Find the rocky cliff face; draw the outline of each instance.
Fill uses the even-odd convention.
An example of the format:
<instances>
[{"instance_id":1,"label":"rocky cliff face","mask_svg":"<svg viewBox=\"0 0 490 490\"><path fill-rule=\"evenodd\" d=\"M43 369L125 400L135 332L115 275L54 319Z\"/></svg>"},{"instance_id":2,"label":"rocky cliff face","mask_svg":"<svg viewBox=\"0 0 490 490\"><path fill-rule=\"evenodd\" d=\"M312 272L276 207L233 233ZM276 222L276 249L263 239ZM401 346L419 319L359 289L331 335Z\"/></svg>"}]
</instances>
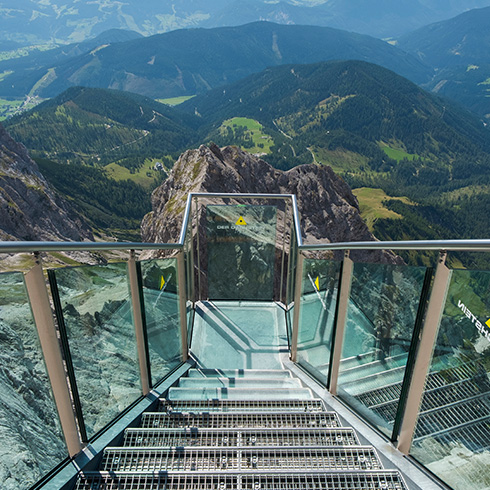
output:
<instances>
[{"instance_id":1,"label":"rocky cliff face","mask_svg":"<svg viewBox=\"0 0 490 490\"><path fill-rule=\"evenodd\" d=\"M24 146L14 141L0 124L0 240L60 240L81 241L85 239L93 240L93 236L87 224L76 214L68 203L55 194L40 172L36 164L29 156Z\"/></svg>"},{"instance_id":2,"label":"rocky cliff face","mask_svg":"<svg viewBox=\"0 0 490 490\"><path fill-rule=\"evenodd\" d=\"M176 163L168 179L154 191L152 198L153 211L146 215L142 223L142 241L155 242L176 242L179 236L186 200L189 192L252 193L296 194L301 218L301 226L304 242L309 244L330 242L369 241L375 240L360 216L358 202L346 183L336 175L329 166L305 165L297 167L285 172L274 168L262 160L235 147L219 148L213 144L209 148L204 146L184 153ZM378 252L356 252L351 255L356 260L398 262L397 258L390 254ZM200 226L201 245L205 240L204 226ZM201 209L200 222L205 219L205 212ZM202 250L202 256L206 257L206 250Z\"/></svg>"}]
</instances>

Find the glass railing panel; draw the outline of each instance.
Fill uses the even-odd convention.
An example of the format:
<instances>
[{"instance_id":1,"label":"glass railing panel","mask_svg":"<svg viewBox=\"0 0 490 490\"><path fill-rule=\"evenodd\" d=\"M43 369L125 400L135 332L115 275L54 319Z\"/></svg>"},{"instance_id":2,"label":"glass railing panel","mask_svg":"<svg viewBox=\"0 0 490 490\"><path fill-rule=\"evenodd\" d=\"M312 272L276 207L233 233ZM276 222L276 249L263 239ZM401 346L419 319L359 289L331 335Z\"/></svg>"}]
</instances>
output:
<instances>
[{"instance_id":1,"label":"glass railing panel","mask_svg":"<svg viewBox=\"0 0 490 490\"><path fill-rule=\"evenodd\" d=\"M276 206L260 205L208 205L206 213L206 232L208 248L208 295L210 299L237 300L255 300L272 301L274 293L274 283L277 223L277 210Z\"/></svg>"},{"instance_id":2,"label":"glass railing panel","mask_svg":"<svg viewBox=\"0 0 490 490\"><path fill-rule=\"evenodd\" d=\"M426 272L426 268L384 264L370 264L358 263L354 266L339 373L339 395L361 414L386 435L391 436L398 406L401 389Z\"/></svg>"},{"instance_id":3,"label":"glass railing panel","mask_svg":"<svg viewBox=\"0 0 490 490\"><path fill-rule=\"evenodd\" d=\"M86 266L53 270L57 284L71 357L87 434L89 438L109 423L141 395L141 387L135 335L129 291L126 262L101 266Z\"/></svg>"},{"instance_id":4,"label":"glass railing panel","mask_svg":"<svg viewBox=\"0 0 490 490\"><path fill-rule=\"evenodd\" d=\"M157 259L140 262L141 270L148 345L152 384L155 385L182 361L182 348L179 307L179 293L177 269L177 259Z\"/></svg>"},{"instance_id":5,"label":"glass railing panel","mask_svg":"<svg viewBox=\"0 0 490 490\"><path fill-rule=\"evenodd\" d=\"M304 259L303 271L302 292L300 311L297 358L299 363L326 386L330 362L333 328L334 324L340 271L340 262L325 260Z\"/></svg>"},{"instance_id":6,"label":"glass railing panel","mask_svg":"<svg viewBox=\"0 0 490 490\"><path fill-rule=\"evenodd\" d=\"M0 450L0 488L7 490L26 489L30 487L68 456L52 393L36 328L32 316L22 273L6 273L0 275Z\"/></svg>"},{"instance_id":7,"label":"glass railing panel","mask_svg":"<svg viewBox=\"0 0 490 490\"><path fill-rule=\"evenodd\" d=\"M427 379L411 450L411 454L455 490L490 487L490 291L490 271L453 270L448 295L439 330Z\"/></svg>"}]
</instances>

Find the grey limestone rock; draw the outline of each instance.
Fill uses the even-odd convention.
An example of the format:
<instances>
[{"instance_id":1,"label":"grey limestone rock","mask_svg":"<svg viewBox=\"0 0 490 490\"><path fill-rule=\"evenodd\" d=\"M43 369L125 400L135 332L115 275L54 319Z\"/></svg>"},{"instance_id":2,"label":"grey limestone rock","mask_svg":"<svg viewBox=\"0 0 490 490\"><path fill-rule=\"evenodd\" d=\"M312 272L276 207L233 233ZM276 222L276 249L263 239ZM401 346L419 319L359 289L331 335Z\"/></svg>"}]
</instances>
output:
<instances>
[{"instance_id":1,"label":"grey limestone rock","mask_svg":"<svg viewBox=\"0 0 490 490\"><path fill-rule=\"evenodd\" d=\"M29 156L25 147L12 139L0 124L0 240L60 240L81 241L85 239L94 240L89 227L80 216L76 214L71 205L57 195L42 175L37 165Z\"/></svg>"},{"instance_id":2,"label":"grey limestone rock","mask_svg":"<svg viewBox=\"0 0 490 490\"><path fill-rule=\"evenodd\" d=\"M152 211L144 217L141 228L143 241L171 243L178 241L187 197L190 192L296 194L301 219L301 226L304 242L310 244L330 242L369 241L375 240L360 215L358 203L348 185L327 166L309 165L302 165L285 172L274 168L259 158L232 146L220 148L213 144L208 147L204 146L184 152L175 165L169 177L152 195ZM384 252L361 252L351 254L356 260L367 261L399 263L400 259L392 254Z\"/></svg>"}]
</instances>

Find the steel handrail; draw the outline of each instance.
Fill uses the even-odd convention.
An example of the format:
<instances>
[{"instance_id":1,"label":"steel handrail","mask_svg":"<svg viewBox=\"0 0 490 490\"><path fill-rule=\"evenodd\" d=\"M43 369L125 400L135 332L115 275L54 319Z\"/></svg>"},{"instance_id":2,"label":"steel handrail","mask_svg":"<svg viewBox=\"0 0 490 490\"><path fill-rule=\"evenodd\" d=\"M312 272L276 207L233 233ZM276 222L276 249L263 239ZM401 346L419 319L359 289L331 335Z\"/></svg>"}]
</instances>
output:
<instances>
[{"instance_id":1,"label":"steel handrail","mask_svg":"<svg viewBox=\"0 0 490 490\"><path fill-rule=\"evenodd\" d=\"M171 249L178 250L183 247L192 210L192 198L260 199L290 199L293 211L293 220L297 245L299 250L306 251L351 250L404 250L469 251L490 251L490 239L434 240L384 241L367 241L305 244L302 237L300 216L296 196L292 194L226 193L189 193L186 204L179 240L175 243L108 242L51 242L29 241L12 241L0 242L0 253L54 252L71 251L133 250L167 250Z\"/></svg>"}]
</instances>

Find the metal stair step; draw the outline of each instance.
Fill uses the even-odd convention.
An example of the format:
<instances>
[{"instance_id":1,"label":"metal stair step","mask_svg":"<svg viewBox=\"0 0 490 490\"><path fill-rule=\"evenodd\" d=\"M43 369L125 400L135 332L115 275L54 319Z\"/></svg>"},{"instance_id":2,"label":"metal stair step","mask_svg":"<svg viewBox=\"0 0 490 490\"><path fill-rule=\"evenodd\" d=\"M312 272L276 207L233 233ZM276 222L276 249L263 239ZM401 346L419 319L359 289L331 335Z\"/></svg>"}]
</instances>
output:
<instances>
[{"instance_id":1,"label":"metal stair step","mask_svg":"<svg viewBox=\"0 0 490 490\"><path fill-rule=\"evenodd\" d=\"M287 399L288 397L296 399L309 399L313 398L311 391L306 388L226 388L185 388L173 387L169 389L168 398L172 400L190 400L201 399L206 400L211 399L250 400Z\"/></svg>"},{"instance_id":2,"label":"metal stair step","mask_svg":"<svg viewBox=\"0 0 490 490\"><path fill-rule=\"evenodd\" d=\"M196 369L189 369L187 376L190 378L198 377L197 378L221 377L242 378L276 378L280 379L287 378L291 378L292 376L290 372L286 370L280 370L240 369L206 369L202 368Z\"/></svg>"},{"instance_id":3,"label":"metal stair step","mask_svg":"<svg viewBox=\"0 0 490 490\"><path fill-rule=\"evenodd\" d=\"M347 471L380 469L381 465L374 449L368 446L322 447L279 447L261 448L255 447L184 448L106 448L100 468L102 471L131 472L178 471L214 472L219 471L276 471L289 472L309 470L336 471L342 470Z\"/></svg>"},{"instance_id":4,"label":"metal stair step","mask_svg":"<svg viewBox=\"0 0 490 490\"><path fill-rule=\"evenodd\" d=\"M292 388L301 388L301 383L299 379L295 378L260 378L258 377L250 378L221 377L203 378L191 377L193 378L182 378L179 380L178 387L185 388L199 389L200 388L218 388L222 387L231 388L235 387L238 388L263 389Z\"/></svg>"},{"instance_id":5,"label":"metal stair step","mask_svg":"<svg viewBox=\"0 0 490 490\"><path fill-rule=\"evenodd\" d=\"M151 429L129 428L125 431L123 447L178 447L209 446L213 447L222 446L258 447L277 446L340 446L359 445L359 440L352 428L298 429L199 429L195 428L177 429Z\"/></svg>"},{"instance_id":6,"label":"metal stair step","mask_svg":"<svg viewBox=\"0 0 490 490\"><path fill-rule=\"evenodd\" d=\"M224 412L277 411L303 411L308 412L321 411L325 411L325 407L323 403L320 399L296 400L295 399L273 400L225 400L221 399L203 400L169 400L161 397L160 401L159 410L166 412L174 411L183 412L215 412L219 411Z\"/></svg>"},{"instance_id":7,"label":"metal stair step","mask_svg":"<svg viewBox=\"0 0 490 490\"><path fill-rule=\"evenodd\" d=\"M141 428L185 428L189 427L208 428L312 428L341 427L338 415L334 412L315 412L311 413L299 412L264 412L242 413L184 413L174 412L170 413L152 412L145 412L141 421Z\"/></svg>"},{"instance_id":8,"label":"metal stair step","mask_svg":"<svg viewBox=\"0 0 490 490\"><path fill-rule=\"evenodd\" d=\"M368 471L360 472L308 472L291 474L269 473L240 474L222 473L215 474L205 473L166 473L137 475L133 474L98 472L86 472L79 477L75 490L93 490L97 489L112 490L118 489L133 490L208 490L212 489L225 490L345 490L408 490L399 472L384 470Z\"/></svg>"}]
</instances>

